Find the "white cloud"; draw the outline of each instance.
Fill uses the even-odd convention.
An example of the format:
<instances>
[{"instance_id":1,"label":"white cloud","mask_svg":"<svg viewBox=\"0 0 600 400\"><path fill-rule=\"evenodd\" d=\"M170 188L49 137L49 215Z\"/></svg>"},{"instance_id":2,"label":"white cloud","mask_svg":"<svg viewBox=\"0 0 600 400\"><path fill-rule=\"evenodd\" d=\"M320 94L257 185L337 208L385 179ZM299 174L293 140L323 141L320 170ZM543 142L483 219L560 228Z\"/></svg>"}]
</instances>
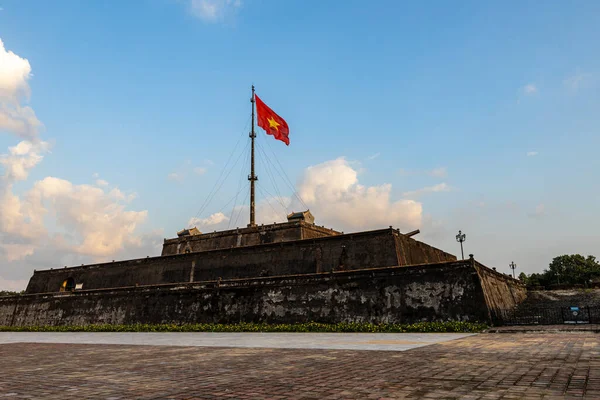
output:
<instances>
[{"instance_id":1,"label":"white cloud","mask_svg":"<svg viewBox=\"0 0 600 400\"><path fill-rule=\"evenodd\" d=\"M198 167L194 168L194 173L198 175L203 175L207 172L207 168L203 167Z\"/></svg>"},{"instance_id":2,"label":"white cloud","mask_svg":"<svg viewBox=\"0 0 600 400\"><path fill-rule=\"evenodd\" d=\"M526 85L525 85L522 90L525 95L532 95L538 92L538 89L535 84L531 83L530 83Z\"/></svg>"},{"instance_id":3,"label":"white cloud","mask_svg":"<svg viewBox=\"0 0 600 400\"><path fill-rule=\"evenodd\" d=\"M3 192L0 196L0 229L3 239L8 240L2 243L5 244L18 243L24 241L27 243L32 240L36 240L46 234L46 230L43 224L43 214L39 214L39 210L35 209L27 200L23 200L12 192L12 185L3 188Z\"/></svg>"},{"instance_id":4,"label":"white cloud","mask_svg":"<svg viewBox=\"0 0 600 400\"><path fill-rule=\"evenodd\" d=\"M438 178L446 178L447 176L447 168L445 167L441 167L439 168L435 168L429 171L428 170L428 175Z\"/></svg>"},{"instance_id":5,"label":"white cloud","mask_svg":"<svg viewBox=\"0 0 600 400\"><path fill-rule=\"evenodd\" d=\"M287 216L296 206L295 211L304 208L297 203L294 203L290 197L276 197L278 196L262 198L256 205L256 224L270 224L284 222L287 220ZM249 205L239 205L241 206L236 206L232 213L232 219L226 226L232 228L240 226L245 226L249 221Z\"/></svg>"},{"instance_id":6,"label":"white cloud","mask_svg":"<svg viewBox=\"0 0 600 400\"><path fill-rule=\"evenodd\" d=\"M127 211L126 206L136 197L135 193L127 194L116 188L106 192L107 181L99 179L98 172L93 175L98 186L74 184L66 180L54 177L47 177L36 182L21 194L16 194L13 190L17 182L26 181L32 169L42 162L45 154L49 152L49 144L39 139L38 132L41 125L31 108L21 103L29 99L30 93L28 82L31 77L31 68L28 61L5 49L0 40L0 131L5 130L25 138L0 156L0 263L2 267L1 288L18 290L24 288L27 281L23 279L33 266L47 268L51 265L72 265L78 263L105 260L116 255L131 256L142 256L141 252L154 249L150 254L157 254L160 248L160 238L155 234L139 234L135 231L146 219L147 211Z\"/></svg>"},{"instance_id":7,"label":"white cloud","mask_svg":"<svg viewBox=\"0 0 600 400\"><path fill-rule=\"evenodd\" d=\"M38 135L39 129L43 126L37 118L33 110L29 106L22 107L16 104L0 103L0 130L4 130L13 133L22 138L33 140Z\"/></svg>"},{"instance_id":8,"label":"white cloud","mask_svg":"<svg viewBox=\"0 0 600 400\"><path fill-rule=\"evenodd\" d=\"M446 192L450 191L452 188L445 183L442 183L422 188L412 191L404 192L403 197L411 198L415 198L427 193Z\"/></svg>"},{"instance_id":9,"label":"white cloud","mask_svg":"<svg viewBox=\"0 0 600 400\"><path fill-rule=\"evenodd\" d=\"M72 266L97 262L105 262L113 260L126 260L158 255L162 247L164 235L162 230L154 230L149 232L138 234L136 243L129 243L116 252L107 255L97 256L82 254L73 251L71 243L74 238L71 233L55 233L34 244L35 250L32 254L22 257L15 251L15 260L10 262L6 261L6 255L0 247L0 256L2 263L0 282L0 289L21 290L25 288L33 269L61 268L65 266Z\"/></svg>"},{"instance_id":10,"label":"white cloud","mask_svg":"<svg viewBox=\"0 0 600 400\"><path fill-rule=\"evenodd\" d=\"M11 51L6 50L4 44L0 38L0 131L4 130L26 139L32 140L37 137L39 130L42 126L31 107L23 105L22 103L28 101L30 94L30 88L28 82L31 77L31 67L27 59L22 58Z\"/></svg>"},{"instance_id":11,"label":"white cloud","mask_svg":"<svg viewBox=\"0 0 600 400\"><path fill-rule=\"evenodd\" d=\"M206 22L216 22L222 20L227 16L241 7L242 3L241 0L189 0L189 10L192 15Z\"/></svg>"},{"instance_id":12,"label":"white cloud","mask_svg":"<svg viewBox=\"0 0 600 400\"><path fill-rule=\"evenodd\" d=\"M538 218L544 216L546 213L545 205L543 203L539 203L535 208L533 212L528 215L531 217Z\"/></svg>"},{"instance_id":13,"label":"white cloud","mask_svg":"<svg viewBox=\"0 0 600 400\"><path fill-rule=\"evenodd\" d=\"M188 222L188 226L193 227L195 226L202 231L205 230L209 230L213 229L217 225L224 223L222 222L226 222L230 219L221 212L217 212L204 219L193 217Z\"/></svg>"},{"instance_id":14,"label":"white cloud","mask_svg":"<svg viewBox=\"0 0 600 400\"><path fill-rule=\"evenodd\" d=\"M172 172L167 175L167 179L171 181L178 182L183 182L191 174L202 176L208 172L208 167L200 166L192 167L192 160L186 160L180 167L174 168ZM203 162L207 165L209 165L206 160Z\"/></svg>"},{"instance_id":15,"label":"white cloud","mask_svg":"<svg viewBox=\"0 0 600 400\"><path fill-rule=\"evenodd\" d=\"M0 276L0 290L16 291L20 291L25 289L28 283L28 280L21 280L19 279L15 280L5 279L4 277Z\"/></svg>"},{"instance_id":16,"label":"white cloud","mask_svg":"<svg viewBox=\"0 0 600 400\"><path fill-rule=\"evenodd\" d=\"M30 244L14 243L0 243L0 247L3 251L5 256L6 261L10 262L22 259L33 254L35 250L35 246Z\"/></svg>"},{"instance_id":17,"label":"white cloud","mask_svg":"<svg viewBox=\"0 0 600 400\"><path fill-rule=\"evenodd\" d=\"M392 225L405 230L410 230L420 227L422 222L422 204L416 201L406 199L392 200L391 195L391 185L363 186L358 181L358 171L343 157L306 168L299 182L297 191L305 203L302 203L294 197L265 198L257 204L256 216L258 224L268 224L285 221L287 213L309 208L315 217L318 224L345 231L354 231L383 228ZM214 214L205 219L193 218L189 221L189 226L202 226L210 230L227 229L228 227L245 226L248 216L248 205L234 207L231 220L222 213Z\"/></svg>"},{"instance_id":18,"label":"white cloud","mask_svg":"<svg viewBox=\"0 0 600 400\"><path fill-rule=\"evenodd\" d=\"M535 213L538 215L544 214L545 212L545 206L544 204L540 204L536 206Z\"/></svg>"},{"instance_id":19,"label":"white cloud","mask_svg":"<svg viewBox=\"0 0 600 400\"><path fill-rule=\"evenodd\" d=\"M376 153L371 155L367 157L367 160L373 160L379 157L382 154L379 152Z\"/></svg>"},{"instance_id":20,"label":"white cloud","mask_svg":"<svg viewBox=\"0 0 600 400\"><path fill-rule=\"evenodd\" d=\"M425 175L437 178L446 178L448 174L447 173L447 167L438 167L433 169L425 170L409 170L401 168L397 172L402 176L414 176Z\"/></svg>"},{"instance_id":21,"label":"white cloud","mask_svg":"<svg viewBox=\"0 0 600 400\"><path fill-rule=\"evenodd\" d=\"M4 169L4 179L11 182L25 180L27 177L30 170L43 160L43 156L40 154L48 151L49 146L47 142L39 142L34 143L27 141L22 141L15 146L9 148L9 154L0 155L0 165L2 165Z\"/></svg>"},{"instance_id":22,"label":"white cloud","mask_svg":"<svg viewBox=\"0 0 600 400\"><path fill-rule=\"evenodd\" d=\"M574 74L565 79L563 82L566 88L572 91L577 91L590 85L592 76L591 74L578 71Z\"/></svg>"},{"instance_id":23,"label":"white cloud","mask_svg":"<svg viewBox=\"0 0 600 400\"><path fill-rule=\"evenodd\" d=\"M116 187L108 193L98 187L87 185L75 185L66 180L53 177L47 177L34 183L33 187L22 196L15 195L12 190L15 182L26 180L31 169L41 162L43 158L42 153L47 150L47 144L40 141L34 143L23 141L9 149L9 154L0 155L0 163L5 169L0 181L0 244L5 260L9 263L32 255L39 249L51 243L57 246L62 246L64 250L91 256L106 256L128 246L139 246L139 238L134 235L135 228L146 219L147 211L125 211L125 204L133 198L134 194L125 195ZM64 233L56 237L48 232L46 221ZM70 240L66 240L64 234L68 234Z\"/></svg>"},{"instance_id":24,"label":"white cloud","mask_svg":"<svg viewBox=\"0 0 600 400\"><path fill-rule=\"evenodd\" d=\"M421 222L422 212L421 204L412 200L402 200L392 201L391 196L391 184L385 184L374 186L364 186L358 183L357 173L343 157L307 168L299 184L298 189L300 196L310 208L317 219L335 228L350 230L370 229L385 227L391 224L406 229L411 229L419 226ZM300 207L297 203L293 207Z\"/></svg>"},{"instance_id":25,"label":"white cloud","mask_svg":"<svg viewBox=\"0 0 600 400\"><path fill-rule=\"evenodd\" d=\"M529 157L537 156L538 154L538 152L536 151L530 151L525 154Z\"/></svg>"},{"instance_id":26,"label":"white cloud","mask_svg":"<svg viewBox=\"0 0 600 400\"><path fill-rule=\"evenodd\" d=\"M182 182L183 180L183 176L175 172L171 173L167 176L167 178L168 180L178 182Z\"/></svg>"},{"instance_id":27,"label":"white cloud","mask_svg":"<svg viewBox=\"0 0 600 400\"><path fill-rule=\"evenodd\" d=\"M134 200L137 196L137 194L135 193L126 194L122 192L119 188L113 188L107 195L117 200L123 201L127 203L129 203Z\"/></svg>"},{"instance_id":28,"label":"white cloud","mask_svg":"<svg viewBox=\"0 0 600 400\"><path fill-rule=\"evenodd\" d=\"M55 220L56 224L71 233L74 237L73 243L67 243L70 250L86 255L99 256L107 256L121 249L127 245L140 245L139 238L134 235L135 228L147 219L147 211L127 211L122 201L126 199L117 188L108 193L100 188L88 185L75 185L66 180L52 177L48 177L35 183L33 187L27 194L28 199L38 217L50 216Z\"/></svg>"},{"instance_id":29,"label":"white cloud","mask_svg":"<svg viewBox=\"0 0 600 400\"><path fill-rule=\"evenodd\" d=\"M8 262L33 254L36 249L44 246L46 242L53 240L44 224L48 221L60 230L68 233L72 240L61 241L61 245L69 251L92 256L106 256L130 245L134 246L139 245L139 239L134 234L135 228L146 219L147 211L125 211L125 204L132 200L132 195L126 195L116 188L107 193L103 189L88 185L75 185L66 180L53 177L48 177L34 183L33 187L20 198L12 192L12 181L25 179L29 170L20 167L25 163L16 162L19 168L10 167L5 169L0 204L0 231L2 235L0 246L4 251L5 257ZM30 168L41 160L41 156L26 167ZM16 153L15 148L26 148L26 146L18 146L11 148L11 153ZM26 153L21 155L25 160L31 153ZM4 161L11 158L3 156ZM34 150L31 146L30 152Z\"/></svg>"},{"instance_id":30,"label":"white cloud","mask_svg":"<svg viewBox=\"0 0 600 400\"><path fill-rule=\"evenodd\" d=\"M120 250L115 253L110 255L111 259L120 260L124 260L140 258L147 256L154 256L159 255L162 249L164 235L164 231L161 229L155 229L147 232L139 234L133 242L132 240L130 245L124 246Z\"/></svg>"},{"instance_id":31,"label":"white cloud","mask_svg":"<svg viewBox=\"0 0 600 400\"><path fill-rule=\"evenodd\" d=\"M45 234L45 230L41 216L36 215L36 211L29 202L23 201L11 191L15 182L26 180L31 169L41 162L44 157L40 154L47 149L47 144L43 142L32 143L27 141L23 141L15 146L9 148L9 154L0 155L0 163L3 167L3 174L0 179L0 233L11 238L32 240ZM7 259L14 260L14 256L8 253L17 248L15 246L0 246L4 248ZM14 242L5 242L4 245L12 244Z\"/></svg>"},{"instance_id":32,"label":"white cloud","mask_svg":"<svg viewBox=\"0 0 600 400\"><path fill-rule=\"evenodd\" d=\"M28 60L20 57L11 51L6 50L3 42L0 38L0 97L4 99L10 98L17 100L22 97L28 98L30 94L30 89L27 82L31 77L31 67Z\"/></svg>"}]
</instances>

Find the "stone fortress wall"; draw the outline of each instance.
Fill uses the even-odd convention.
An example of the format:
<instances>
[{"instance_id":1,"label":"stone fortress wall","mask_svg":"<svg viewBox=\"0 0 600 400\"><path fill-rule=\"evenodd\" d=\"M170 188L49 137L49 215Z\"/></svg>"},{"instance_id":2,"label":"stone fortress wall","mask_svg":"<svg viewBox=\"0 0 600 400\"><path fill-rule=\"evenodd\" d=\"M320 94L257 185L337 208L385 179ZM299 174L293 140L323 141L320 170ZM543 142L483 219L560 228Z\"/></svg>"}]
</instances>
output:
<instances>
[{"instance_id":1,"label":"stone fortress wall","mask_svg":"<svg viewBox=\"0 0 600 400\"><path fill-rule=\"evenodd\" d=\"M94 323L128 324L135 323L221 323L254 322L291 323L311 321L329 323L343 322L404 323L453 320L470 321L491 321L506 308L513 308L525 294L525 288L516 280L487 268L470 259L462 261L449 261L410 266L363 269L345 271L216 281L87 290L57 293L40 293L0 298L0 326L63 325L82 325Z\"/></svg>"},{"instance_id":2,"label":"stone fortress wall","mask_svg":"<svg viewBox=\"0 0 600 400\"><path fill-rule=\"evenodd\" d=\"M339 235L340 232L310 223L302 221L289 221L284 223L276 223L268 225L258 225L254 227L238 228L230 230L190 235L186 235L171 239L165 239L161 256L181 254L188 252L198 252L249 246L307 239Z\"/></svg>"},{"instance_id":3,"label":"stone fortress wall","mask_svg":"<svg viewBox=\"0 0 600 400\"><path fill-rule=\"evenodd\" d=\"M180 231L177 238L165 240L162 256L123 261L35 271L24 295L0 298L0 325L81 325L95 323L129 324L133 323L248 322L294 323L299 322L401 322L461 320L494 322L524 299L526 291L520 282L483 266L473 259L457 261L455 256L413 239L414 232L403 234L393 228L345 234L312 224L312 216L305 212L309 222L292 219L286 223L202 234L195 228Z\"/></svg>"},{"instance_id":4,"label":"stone fortress wall","mask_svg":"<svg viewBox=\"0 0 600 400\"><path fill-rule=\"evenodd\" d=\"M408 237L393 229L388 229L330 236L309 239L197 252L74 267L35 271L26 289L26 293L58 292L65 280L71 279L83 289L116 288L126 286L149 285L269 276L306 274L346 270L399 266L456 260L455 256Z\"/></svg>"}]
</instances>

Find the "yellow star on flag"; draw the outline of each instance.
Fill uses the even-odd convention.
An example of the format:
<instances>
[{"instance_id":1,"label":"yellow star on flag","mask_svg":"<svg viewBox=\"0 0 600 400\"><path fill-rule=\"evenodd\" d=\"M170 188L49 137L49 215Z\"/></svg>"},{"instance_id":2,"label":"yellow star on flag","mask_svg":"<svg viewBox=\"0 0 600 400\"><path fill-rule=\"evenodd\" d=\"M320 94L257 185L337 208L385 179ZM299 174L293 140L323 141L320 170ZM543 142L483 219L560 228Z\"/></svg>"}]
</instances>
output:
<instances>
[{"instance_id":1,"label":"yellow star on flag","mask_svg":"<svg viewBox=\"0 0 600 400\"><path fill-rule=\"evenodd\" d=\"M269 121L269 127L272 128L276 128L274 129L278 130L278 126L280 125L273 117L267 119L268 123Z\"/></svg>"}]
</instances>

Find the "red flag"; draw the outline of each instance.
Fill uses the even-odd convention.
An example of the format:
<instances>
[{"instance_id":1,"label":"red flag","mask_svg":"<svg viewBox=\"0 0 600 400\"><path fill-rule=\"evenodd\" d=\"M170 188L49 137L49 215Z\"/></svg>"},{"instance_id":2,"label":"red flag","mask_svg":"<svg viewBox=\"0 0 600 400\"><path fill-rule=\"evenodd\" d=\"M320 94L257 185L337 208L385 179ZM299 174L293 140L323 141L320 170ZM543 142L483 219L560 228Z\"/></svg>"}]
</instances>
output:
<instances>
[{"instance_id":1,"label":"red flag","mask_svg":"<svg viewBox=\"0 0 600 400\"><path fill-rule=\"evenodd\" d=\"M255 95L258 125L264 129L266 133L275 137L275 139L280 140L289 145L289 129L286 121L269 108L259 97Z\"/></svg>"}]
</instances>

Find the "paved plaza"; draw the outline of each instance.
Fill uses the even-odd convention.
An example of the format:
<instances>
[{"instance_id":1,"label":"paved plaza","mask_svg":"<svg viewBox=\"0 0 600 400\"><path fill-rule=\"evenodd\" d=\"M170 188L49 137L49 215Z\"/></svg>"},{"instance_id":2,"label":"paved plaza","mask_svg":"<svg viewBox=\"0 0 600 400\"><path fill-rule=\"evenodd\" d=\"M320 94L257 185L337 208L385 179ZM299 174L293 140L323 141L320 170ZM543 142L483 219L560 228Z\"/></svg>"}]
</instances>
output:
<instances>
[{"instance_id":1,"label":"paved plaza","mask_svg":"<svg viewBox=\"0 0 600 400\"><path fill-rule=\"evenodd\" d=\"M35 334L29 335L28 343L21 343L16 340L3 336L0 346L0 398L61 399L312 399L381 399L404 398L447 399L550 399L579 398L600 399L600 336L594 333L506 334L473 335L442 341L432 334L429 345L423 346L419 335L385 335L376 338L354 334L337 334L337 340L360 346L369 345L362 342L382 340L416 342L414 348L403 351L400 343L395 351L309 348L304 345L299 348L255 347L210 347L193 343L193 336L179 342L186 346L159 345L56 343L32 343ZM288 340L293 341L295 336L289 335Z\"/></svg>"},{"instance_id":2,"label":"paved plaza","mask_svg":"<svg viewBox=\"0 0 600 400\"><path fill-rule=\"evenodd\" d=\"M401 351L460 338L472 335L461 333L405 333L401 334L387 333L382 334L372 333L215 333L211 332L193 333L48 333L22 332L0 332L0 344L21 342L40 343L103 344L168 346L233 347L268 348L311 349L381 350Z\"/></svg>"}]
</instances>

